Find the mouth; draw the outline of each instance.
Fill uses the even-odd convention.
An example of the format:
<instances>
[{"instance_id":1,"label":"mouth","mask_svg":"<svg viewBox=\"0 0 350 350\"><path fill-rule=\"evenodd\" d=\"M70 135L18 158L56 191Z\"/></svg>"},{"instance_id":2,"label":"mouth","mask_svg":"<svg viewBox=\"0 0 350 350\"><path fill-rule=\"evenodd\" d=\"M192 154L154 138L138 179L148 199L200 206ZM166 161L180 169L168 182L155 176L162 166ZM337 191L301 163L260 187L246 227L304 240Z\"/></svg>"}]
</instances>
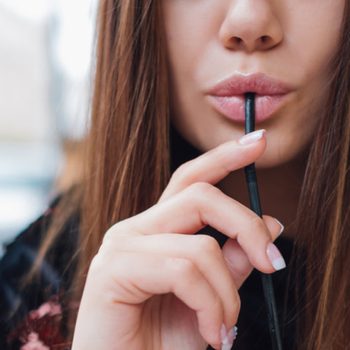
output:
<instances>
[{"instance_id":1,"label":"mouth","mask_svg":"<svg viewBox=\"0 0 350 350\"><path fill-rule=\"evenodd\" d=\"M245 93L250 92L255 94L255 114L256 124L270 118L284 105L288 95L293 89L285 83L269 77L261 73L257 73L250 75L235 75L219 83L207 91L207 97L209 102L219 113L232 120L241 123L245 123Z\"/></svg>"}]
</instances>

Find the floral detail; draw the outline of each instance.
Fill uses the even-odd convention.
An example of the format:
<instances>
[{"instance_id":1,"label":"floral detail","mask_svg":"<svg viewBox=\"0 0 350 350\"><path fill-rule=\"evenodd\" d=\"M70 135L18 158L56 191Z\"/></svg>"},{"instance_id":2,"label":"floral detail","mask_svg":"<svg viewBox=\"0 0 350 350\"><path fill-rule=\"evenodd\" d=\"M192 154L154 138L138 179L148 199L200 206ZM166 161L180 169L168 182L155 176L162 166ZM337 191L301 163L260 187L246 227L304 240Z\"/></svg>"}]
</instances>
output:
<instances>
[{"instance_id":1,"label":"floral detail","mask_svg":"<svg viewBox=\"0 0 350 350\"><path fill-rule=\"evenodd\" d=\"M29 318L33 320L42 318L43 317L47 315L52 316L60 315L62 312L60 304L57 303L53 301L50 301L43 304L36 310L31 311L29 315Z\"/></svg>"},{"instance_id":2,"label":"floral detail","mask_svg":"<svg viewBox=\"0 0 350 350\"><path fill-rule=\"evenodd\" d=\"M33 332L31 332L28 336L28 341L25 345L20 348L20 350L51 350L46 346L39 340L39 336L37 333Z\"/></svg>"},{"instance_id":3,"label":"floral detail","mask_svg":"<svg viewBox=\"0 0 350 350\"><path fill-rule=\"evenodd\" d=\"M23 344L20 350L62 350L69 349L69 345L62 335L61 331L62 311L61 306L58 302L57 297L53 297L52 299L44 303L37 309L30 312L25 319L10 336L13 339L20 339L21 343Z\"/></svg>"}]
</instances>

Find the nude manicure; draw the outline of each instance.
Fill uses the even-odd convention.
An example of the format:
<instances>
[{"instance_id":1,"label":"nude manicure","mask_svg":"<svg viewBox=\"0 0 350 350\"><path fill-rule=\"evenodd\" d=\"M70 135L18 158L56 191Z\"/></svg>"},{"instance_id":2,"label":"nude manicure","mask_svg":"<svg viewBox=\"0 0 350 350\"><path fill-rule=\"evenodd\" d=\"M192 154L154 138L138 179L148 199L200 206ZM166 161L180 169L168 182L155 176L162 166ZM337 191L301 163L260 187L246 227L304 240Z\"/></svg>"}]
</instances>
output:
<instances>
[{"instance_id":1,"label":"nude manicure","mask_svg":"<svg viewBox=\"0 0 350 350\"><path fill-rule=\"evenodd\" d=\"M285 268L287 266L286 265L285 261L277 247L272 243L269 243L267 247L267 254L275 270L280 270Z\"/></svg>"},{"instance_id":2,"label":"nude manicure","mask_svg":"<svg viewBox=\"0 0 350 350\"><path fill-rule=\"evenodd\" d=\"M279 232L278 236L281 235L284 230L284 226L280 221L275 218L274 217L275 220L280 226L281 227Z\"/></svg>"},{"instance_id":3,"label":"nude manicure","mask_svg":"<svg viewBox=\"0 0 350 350\"><path fill-rule=\"evenodd\" d=\"M238 142L243 145L246 145L254 143L262 139L266 131L265 129L261 129L247 134L241 137Z\"/></svg>"},{"instance_id":4,"label":"nude manicure","mask_svg":"<svg viewBox=\"0 0 350 350\"><path fill-rule=\"evenodd\" d=\"M225 325L223 324L221 327L221 337L222 343L221 350L231 350L232 347L237 335L237 330L238 330L236 326L233 327L227 332Z\"/></svg>"}]
</instances>

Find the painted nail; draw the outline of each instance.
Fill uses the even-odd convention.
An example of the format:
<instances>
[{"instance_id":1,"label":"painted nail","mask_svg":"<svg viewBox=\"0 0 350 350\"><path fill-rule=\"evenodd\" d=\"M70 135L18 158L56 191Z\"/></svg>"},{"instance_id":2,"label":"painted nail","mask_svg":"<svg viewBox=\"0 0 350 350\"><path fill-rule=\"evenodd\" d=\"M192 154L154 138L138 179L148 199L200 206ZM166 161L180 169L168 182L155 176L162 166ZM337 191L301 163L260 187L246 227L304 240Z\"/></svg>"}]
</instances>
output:
<instances>
[{"instance_id":1,"label":"painted nail","mask_svg":"<svg viewBox=\"0 0 350 350\"><path fill-rule=\"evenodd\" d=\"M279 224L281 228L279 233L278 236L281 235L284 230L284 226L280 221L275 218L274 218L278 224Z\"/></svg>"},{"instance_id":2,"label":"painted nail","mask_svg":"<svg viewBox=\"0 0 350 350\"><path fill-rule=\"evenodd\" d=\"M234 344L233 343L237 336L238 332L238 328L235 326L231 328L231 329L228 333L228 337L229 343L230 343Z\"/></svg>"},{"instance_id":3,"label":"painted nail","mask_svg":"<svg viewBox=\"0 0 350 350\"><path fill-rule=\"evenodd\" d=\"M221 332L220 330L221 336L221 342L222 340L221 350L231 350L234 341L237 335L237 327L235 326L233 327L227 332L225 325L223 324L221 327Z\"/></svg>"},{"instance_id":4,"label":"painted nail","mask_svg":"<svg viewBox=\"0 0 350 350\"><path fill-rule=\"evenodd\" d=\"M246 145L254 143L262 139L266 131L265 129L261 129L247 134L241 137L238 142L243 145Z\"/></svg>"},{"instance_id":5,"label":"painted nail","mask_svg":"<svg viewBox=\"0 0 350 350\"><path fill-rule=\"evenodd\" d=\"M267 254L275 270L280 270L285 268L287 266L286 265L285 261L277 247L272 243L270 242L267 247Z\"/></svg>"}]
</instances>

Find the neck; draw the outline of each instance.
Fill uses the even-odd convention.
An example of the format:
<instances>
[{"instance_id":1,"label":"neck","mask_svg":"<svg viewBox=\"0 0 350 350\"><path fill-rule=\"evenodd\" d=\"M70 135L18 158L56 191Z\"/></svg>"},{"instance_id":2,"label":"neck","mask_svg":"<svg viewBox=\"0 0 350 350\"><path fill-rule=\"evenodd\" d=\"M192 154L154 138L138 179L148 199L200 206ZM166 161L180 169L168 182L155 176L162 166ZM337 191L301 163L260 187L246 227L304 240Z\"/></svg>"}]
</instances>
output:
<instances>
[{"instance_id":1,"label":"neck","mask_svg":"<svg viewBox=\"0 0 350 350\"><path fill-rule=\"evenodd\" d=\"M278 218L285 227L284 233L282 235L289 238L294 238L295 232L294 227L299 199L305 171L307 158L305 152L289 162L273 168L256 169L262 213ZM243 168L233 172L217 185L224 193L250 208L247 186L245 180L245 176Z\"/></svg>"}]
</instances>

